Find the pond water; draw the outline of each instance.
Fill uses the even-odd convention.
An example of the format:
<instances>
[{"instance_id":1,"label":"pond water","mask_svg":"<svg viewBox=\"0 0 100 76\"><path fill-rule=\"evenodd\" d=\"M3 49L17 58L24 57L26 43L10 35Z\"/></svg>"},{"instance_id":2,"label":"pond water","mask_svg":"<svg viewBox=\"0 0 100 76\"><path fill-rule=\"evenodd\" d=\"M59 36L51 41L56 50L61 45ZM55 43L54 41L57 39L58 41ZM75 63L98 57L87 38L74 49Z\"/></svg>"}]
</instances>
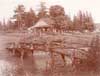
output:
<instances>
[{"instance_id":1,"label":"pond water","mask_svg":"<svg viewBox=\"0 0 100 76\"><path fill-rule=\"evenodd\" d=\"M24 59L23 64L20 59L20 58L15 57L10 55L8 51L7 52L6 47L9 42L16 41L18 40L18 37L14 36L5 35L1 34L3 35L0 34L0 76L34 76L32 75L37 76L42 76L42 71L45 70L46 66L46 63L48 59L46 55L48 54L42 53L44 52L40 53L41 52L35 53L34 58L31 57ZM42 54L42 56L40 55Z\"/></svg>"},{"instance_id":2,"label":"pond water","mask_svg":"<svg viewBox=\"0 0 100 76\"><path fill-rule=\"evenodd\" d=\"M72 68L65 66L54 66L57 67L53 70L53 74L51 71L51 69L48 73L44 73L46 69L50 68L51 65L49 65L50 61L49 53L39 52L35 52L34 57L29 57L25 58L23 62L21 62L20 58L16 57L10 55L8 51L5 49L7 45L7 43L8 43L12 41L16 41L16 43L19 39L19 37L15 35L0 34L0 76L67 76L65 75L72 76L81 76L79 75L74 75L76 74L69 71L73 69ZM70 64L71 62L71 60L67 58L66 57L67 64ZM58 56L57 61L62 62L61 60ZM91 76L93 75L88 75ZM60 63L62 64L64 63ZM85 74L84 76L86 76ZM99 76L98 74L97 76Z\"/></svg>"}]
</instances>

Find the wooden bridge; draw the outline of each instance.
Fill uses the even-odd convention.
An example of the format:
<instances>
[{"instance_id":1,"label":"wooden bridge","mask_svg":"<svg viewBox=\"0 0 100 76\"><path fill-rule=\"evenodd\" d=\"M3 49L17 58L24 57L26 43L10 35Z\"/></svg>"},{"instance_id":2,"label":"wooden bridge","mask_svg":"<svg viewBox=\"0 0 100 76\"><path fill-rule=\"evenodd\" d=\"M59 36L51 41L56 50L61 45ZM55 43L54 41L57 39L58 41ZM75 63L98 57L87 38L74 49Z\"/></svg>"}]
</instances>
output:
<instances>
[{"instance_id":1,"label":"wooden bridge","mask_svg":"<svg viewBox=\"0 0 100 76\"><path fill-rule=\"evenodd\" d=\"M49 52L51 56L52 62L53 64L54 60L53 61L54 57L53 54L55 53L59 55L60 55L63 60L64 64L66 63L65 58L66 56L72 58L76 57L80 59L83 59L81 58L85 59L87 57L87 53L89 49L89 47L86 47L82 46L84 47L79 46L75 47L77 46L71 46L73 45L69 46L62 41L64 40L59 39L47 41L43 40L45 41L43 41L39 39L40 40L34 40L33 42L29 42L21 41L18 43L17 44L13 42L13 43L8 44L9 46L8 45L7 50L9 50L13 56L14 55L20 57L23 62L24 57L28 55L34 56L33 53L34 55L34 51L38 51Z\"/></svg>"}]
</instances>

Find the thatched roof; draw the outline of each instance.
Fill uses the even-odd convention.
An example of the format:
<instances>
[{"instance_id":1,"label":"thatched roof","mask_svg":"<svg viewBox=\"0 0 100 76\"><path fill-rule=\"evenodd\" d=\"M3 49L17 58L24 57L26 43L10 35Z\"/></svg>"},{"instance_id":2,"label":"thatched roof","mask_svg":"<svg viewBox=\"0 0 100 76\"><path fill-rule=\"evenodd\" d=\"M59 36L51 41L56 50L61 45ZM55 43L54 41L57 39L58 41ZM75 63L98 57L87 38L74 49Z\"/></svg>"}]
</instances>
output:
<instances>
[{"instance_id":1,"label":"thatched roof","mask_svg":"<svg viewBox=\"0 0 100 76\"><path fill-rule=\"evenodd\" d=\"M39 20L36 24L29 28L28 29L28 30L36 28L47 27L51 27L51 26L53 22L50 18L43 18Z\"/></svg>"},{"instance_id":2,"label":"thatched roof","mask_svg":"<svg viewBox=\"0 0 100 76\"><path fill-rule=\"evenodd\" d=\"M33 28L44 27L49 27L51 25L47 24L44 20L39 20L33 27Z\"/></svg>"}]
</instances>

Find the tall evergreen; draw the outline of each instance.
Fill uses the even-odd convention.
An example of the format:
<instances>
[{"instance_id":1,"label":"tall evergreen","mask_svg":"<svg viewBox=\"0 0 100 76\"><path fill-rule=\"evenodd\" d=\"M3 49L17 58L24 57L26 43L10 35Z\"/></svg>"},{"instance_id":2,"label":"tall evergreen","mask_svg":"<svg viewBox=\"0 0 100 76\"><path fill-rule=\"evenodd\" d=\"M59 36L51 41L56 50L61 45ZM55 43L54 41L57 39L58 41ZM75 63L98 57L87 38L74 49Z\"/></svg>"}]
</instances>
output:
<instances>
[{"instance_id":1,"label":"tall evergreen","mask_svg":"<svg viewBox=\"0 0 100 76\"><path fill-rule=\"evenodd\" d=\"M13 17L15 20L16 18L15 26L16 24L16 28L17 26L20 30L24 25L25 27L25 20L24 22L25 14L25 9L24 5L18 5L16 9L14 10L15 14Z\"/></svg>"},{"instance_id":2,"label":"tall evergreen","mask_svg":"<svg viewBox=\"0 0 100 76\"><path fill-rule=\"evenodd\" d=\"M42 18L44 18L48 16L47 13L47 8L45 4L45 2L41 2L40 5L40 7L38 11L38 15L36 16L38 16L38 20Z\"/></svg>"},{"instance_id":3,"label":"tall evergreen","mask_svg":"<svg viewBox=\"0 0 100 76\"><path fill-rule=\"evenodd\" d=\"M30 9L27 13L26 11L25 21L25 25L26 27L30 27L34 25L37 21L37 17L35 12L31 7Z\"/></svg>"}]
</instances>

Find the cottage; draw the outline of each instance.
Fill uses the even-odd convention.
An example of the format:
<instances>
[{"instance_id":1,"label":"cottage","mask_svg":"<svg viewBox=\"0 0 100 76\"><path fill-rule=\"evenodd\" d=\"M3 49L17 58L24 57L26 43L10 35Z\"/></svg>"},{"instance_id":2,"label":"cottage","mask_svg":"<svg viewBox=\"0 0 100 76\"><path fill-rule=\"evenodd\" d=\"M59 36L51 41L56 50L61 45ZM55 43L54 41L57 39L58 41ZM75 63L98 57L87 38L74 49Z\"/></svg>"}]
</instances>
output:
<instances>
[{"instance_id":1,"label":"cottage","mask_svg":"<svg viewBox=\"0 0 100 76\"><path fill-rule=\"evenodd\" d=\"M27 29L32 32L33 32L33 31L37 33L49 32L47 31L51 32L50 31L52 27L52 20L49 18L43 18L41 19L34 25Z\"/></svg>"}]
</instances>

